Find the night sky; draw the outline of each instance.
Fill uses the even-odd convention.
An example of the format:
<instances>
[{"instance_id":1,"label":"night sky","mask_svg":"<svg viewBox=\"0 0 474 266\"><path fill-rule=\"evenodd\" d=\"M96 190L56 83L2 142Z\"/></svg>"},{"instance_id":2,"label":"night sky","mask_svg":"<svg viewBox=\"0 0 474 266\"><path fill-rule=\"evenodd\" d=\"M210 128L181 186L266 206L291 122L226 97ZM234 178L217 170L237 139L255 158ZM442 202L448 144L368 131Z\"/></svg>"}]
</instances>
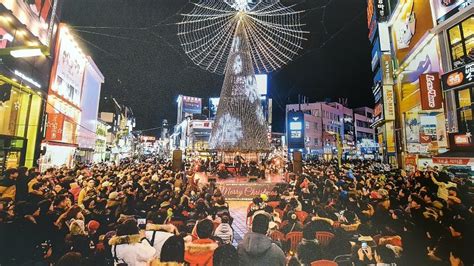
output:
<instances>
[{"instance_id":1,"label":"night sky","mask_svg":"<svg viewBox=\"0 0 474 266\"><path fill-rule=\"evenodd\" d=\"M173 24L181 20L180 14L189 10L191 6L187 0L64 0L62 11L62 20L75 28L76 35L82 43L86 52L91 55L105 76L105 83L102 88L102 98L113 97L132 108L137 119L137 129L146 129L160 126L163 118L174 124L176 120L176 101L178 94L207 98L219 96L224 76L209 73L195 66L182 50L177 37L177 26ZM307 26L303 29L310 32L299 56L287 66L269 75L269 92L274 101L274 131L283 131L285 103L297 103L298 94L308 97L309 101L323 100L330 98L336 101L341 97L347 98L350 107L367 106L373 107L373 97L371 91L370 50L367 35L366 0L281 0L284 5L296 4L295 10L308 10L303 16L303 21Z\"/></svg>"}]
</instances>

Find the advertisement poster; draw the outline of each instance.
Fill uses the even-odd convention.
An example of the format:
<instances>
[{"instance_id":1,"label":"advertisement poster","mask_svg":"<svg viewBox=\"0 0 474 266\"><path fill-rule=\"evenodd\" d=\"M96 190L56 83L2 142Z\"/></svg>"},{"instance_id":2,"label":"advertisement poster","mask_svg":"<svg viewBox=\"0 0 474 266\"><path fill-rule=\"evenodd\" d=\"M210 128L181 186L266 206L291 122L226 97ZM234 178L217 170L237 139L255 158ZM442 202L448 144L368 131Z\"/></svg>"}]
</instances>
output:
<instances>
[{"instance_id":1,"label":"advertisement poster","mask_svg":"<svg viewBox=\"0 0 474 266\"><path fill-rule=\"evenodd\" d=\"M52 90L73 104L79 107L81 103L82 85L86 62L86 58L78 48L77 44L69 34L65 26L60 25L59 47L57 50L55 68L52 85Z\"/></svg>"},{"instance_id":2,"label":"advertisement poster","mask_svg":"<svg viewBox=\"0 0 474 266\"><path fill-rule=\"evenodd\" d=\"M448 139L446 129L446 122L445 117L443 113L439 113L441 114L436 115L437 125L436 123L436 128L437 134L436 132L437 137L438 147L443 148L449 147L448 146Z\"/></svg>"},{"instance_id":3,"label":"advertisement poster","mask_svg":"<svg viewBox=\"0 0 474 266\"><path fill-rule=\"evenodd\" d=\"M387 152L390 153L394 153L396 152L395 139L395 133L394 122L389 122L386 124L387 128L386 134L387 136Z\"/></svg>"},{"instance_id":4,"label":"advertisement poster","mask_svg":"<svg viewBox=\"0 0 474 266\"><path fill-rule=\"evenodd\" d=\"M405 114L405 126L406 142L409 143L419 143L420 141L419 137L420 135L420 122L418 118L418 113L416 112L408 112L406 113Z\"/></svg>"},{"instance_id":5,"label":"advertisement poster","mask_svg":"<svg viewBox=\"0 0 474 266\"><path fill-rule=\"evenodd\" d=\"M392 29L392 39L393 37L396 53L396 57L399 63L403 62L408 54L422 38L428 30L433 27L433 22L431 13L430 0L400 0L399 5L401 5L401 11L395 19Z\"/></svg>"},{"instance_id":6,"label":"advertisement poster","mask_svg":"<svg viewBox=\"0 0 474 266\"><path fill-rule=\"evenodd\" d=\"M182 101L183 111L184 113L195 114L201 114L202 110L202 100L201 98L186 96L182 96Z\"/></svg>"},{"instance_id":7,"label":"advertisement poster","mask_svg":"<svg viewBox=\"0 0 474 266\"><path fill-rule=\"evenodd\" d=\"M443 101L441 89L441 82L438 73L431 73L427 74L422 74L419 79L420 90L421 98L421 102L422 110L434 110L442 108L442 103Z\"/></svg>"},{"instance_id":8,"label":"advertisement poster","mask_svg":"<svg viewBox=\"0 0 474 266\"><path fill-rule=\"evenodd\" d=\"M437 121L436 116L428 115L420 115L420 141L423 145L421 146L427 146L427 150L430 151L436 150L438 149L437 138Z\"/></svg>"}]
</instances>

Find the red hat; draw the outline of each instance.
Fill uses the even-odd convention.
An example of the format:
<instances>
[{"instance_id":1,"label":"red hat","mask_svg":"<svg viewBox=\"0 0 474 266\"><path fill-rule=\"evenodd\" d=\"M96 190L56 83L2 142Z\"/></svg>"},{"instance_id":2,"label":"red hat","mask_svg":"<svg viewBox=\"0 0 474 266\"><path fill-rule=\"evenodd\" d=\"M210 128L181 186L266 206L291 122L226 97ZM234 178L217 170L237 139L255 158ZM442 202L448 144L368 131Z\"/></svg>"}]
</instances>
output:
<instances>
[{"instance_id":1,"label":"red hat","mask_svg":"<svg viewBox=\"0 0 474 266\"><path fill-rule=\"evenodd\" d=\"M87 224L88 230L89 232L93 232L98 231L96 230L100 227L100 223L98 221L92 220Z\"/></svg>"}]
</instances>

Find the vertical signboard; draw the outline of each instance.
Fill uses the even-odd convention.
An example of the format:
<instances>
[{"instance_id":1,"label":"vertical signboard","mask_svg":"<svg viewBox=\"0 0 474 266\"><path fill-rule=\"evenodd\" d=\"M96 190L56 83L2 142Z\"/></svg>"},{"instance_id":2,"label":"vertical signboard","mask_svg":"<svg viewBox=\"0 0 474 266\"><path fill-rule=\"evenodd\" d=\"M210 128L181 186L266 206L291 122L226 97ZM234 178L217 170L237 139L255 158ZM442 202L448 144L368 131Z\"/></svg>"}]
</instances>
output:
<instances>
[{"instance_id":1,"label":"vertical signboard","mask_svg":"<svg viewBox=\"0 0 474 266\"><path fill-rule=\"evenodd\" d=\"M304 147L304 113L302 112L289 112L287 116L287 126L288 144L288 148L291 149L303 149Z\"/></svg>"},{"instance_id":2,"label":"vertical signboard","mask_svg":"<svg viewBox=\"0 0 474 266\"><path fill-rule=\"evenodd\" d=\"M394 94L393 87L391 86L383 86L383 90L384 108L384 116L385 120L390 121L395 120L395 115L394 98Z\"/></svg>"},{"instance_id":3,"label":"vertical signboard","mask_svg":"<svg viewBox=\"0 0 474 266\"><path fill-rule=\"evenodd\" d=\"M51 86L51 90L56 94L62 97L77 107L81 105L82 86L85 68L87 60L85 56L80 49L65 25L61 23L58 39L58 43L56 49L57 51L52 73Z\"/></svg>"},{"instance_id":4,"label":"vertical signboard","mask_svg":"<svg viewBox=\"0 0 474 266\"><path fill-rule=\"evenodd\" d=\"M419 81L421 98L421 102L422 110L433 110L442 108L442 104L441 83L438 73L431 73L425 74L420 75Z\"/></svg>"},{"instance_id":5,"label":"vertical signboard","mask_svg":"<svg viewBox=\"0 0 474 266\"><path fill-rule=\"evenodd\" d=\"M56 113L52 113L54 114L48 114L47 126L46 131L46 135L45 139L48 141L61 141L63 137L63 133L64 121L65 116L62 114Z\"/></svg>"}]
</instances>

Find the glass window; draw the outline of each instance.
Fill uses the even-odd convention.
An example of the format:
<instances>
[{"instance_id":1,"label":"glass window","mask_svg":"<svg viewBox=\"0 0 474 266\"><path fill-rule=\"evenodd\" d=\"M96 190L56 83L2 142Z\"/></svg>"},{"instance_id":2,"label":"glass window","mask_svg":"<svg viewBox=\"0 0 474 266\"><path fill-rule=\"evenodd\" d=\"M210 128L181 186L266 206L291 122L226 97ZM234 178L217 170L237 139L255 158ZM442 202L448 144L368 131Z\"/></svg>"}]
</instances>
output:
<instances>
[{"instance_id":1,"label":"glass window","mask_svg":"<svg viewBox=\"0 0 474 266\"><path fill-rule=\"evenodd\" d=\"M0 134L5 135L25 137L24 136L30 98L28 94L14 87L8 86L4 86L1 90L5 89L10 90L9 100L4 101L0 102L0 117L2 117L2 120L0 120Z\"/></svg>"},{"instance_id":2,"label":"glass window","mask_svg":"<svg viewBox=\"0 0 474 266\"><path fill-rule=\"evenodd\" d=\"M458 126L460 133L473 132L474 130L474 121L473 117L474 111L474 107L473 103L474 99L474 88L468 88L457 91L457 104Z\"/></svg>"},{"instance_id":3,"label":"glass window","mask_svg":"<svg viewBox=\"0 0 474 266\"><path fill-rule=\"evenodd\" d=\"M474 15L465 20L448 30L449 42L450 49L453 68L457 68L469 62L473 61L474 55Z\"/></svg>"}]
</instances>

